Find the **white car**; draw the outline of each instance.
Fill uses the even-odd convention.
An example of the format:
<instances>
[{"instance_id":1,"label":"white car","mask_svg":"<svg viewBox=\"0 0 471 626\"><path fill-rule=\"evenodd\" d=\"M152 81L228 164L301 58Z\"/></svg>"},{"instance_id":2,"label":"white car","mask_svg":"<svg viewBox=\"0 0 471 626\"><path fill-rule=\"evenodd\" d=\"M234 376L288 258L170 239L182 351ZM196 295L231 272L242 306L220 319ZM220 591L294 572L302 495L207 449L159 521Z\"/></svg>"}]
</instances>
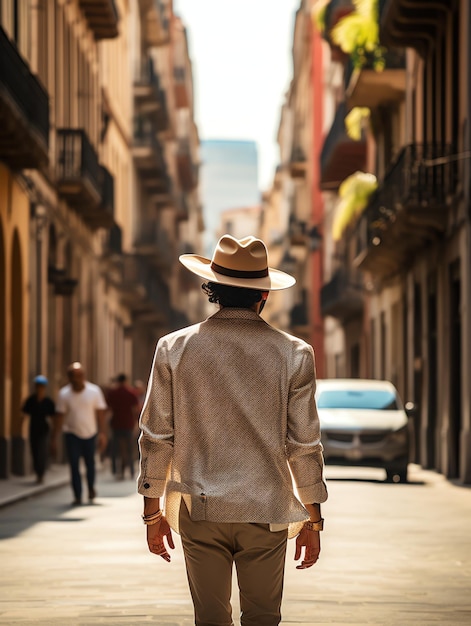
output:
<instances>
[{"instance_id":1,"label":"white car","mask_svg":"<svg viewBox=\"0 0 471 626\"><path fill-rule=\"evenodd\" d=\"M321 428L322 441L326 463L340 465L376 467L385 468L387 480L406 482L409 456L409 438L408 415L394 385L387 381L352 379L325 379L317 381L316 398Z\"/></svg>"}]
</instances>

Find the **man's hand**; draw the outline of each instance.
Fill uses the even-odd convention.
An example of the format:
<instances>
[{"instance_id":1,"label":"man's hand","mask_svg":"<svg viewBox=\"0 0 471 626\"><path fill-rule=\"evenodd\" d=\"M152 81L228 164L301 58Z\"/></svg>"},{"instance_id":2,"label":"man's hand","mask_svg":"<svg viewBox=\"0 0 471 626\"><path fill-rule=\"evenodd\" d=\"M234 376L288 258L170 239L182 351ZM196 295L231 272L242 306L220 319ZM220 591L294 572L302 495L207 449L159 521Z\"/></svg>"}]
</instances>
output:
<instances>
[{"instance_id":1,"label":"man's hand","mask_svg":"<svg viewBox=\"0 0 471 626\"><path fill-rule=\"evenodd\" d=\"M296 569L306 569L312 567L318 560L320 552L320 535L319 531L310 530L306 528L303 528L296 538L296 549L294 559L296 561L300 559L304 548L304 557L300 565L297 566Z\"/></svg>"},{"instance_id":2,"label":"man's hand","mask_svg":"<svg viewBox=\"0 0 471 626\"><path fill-rule=\"evenodd\" d=\"M162 557L165 561L170 562L171 558L164 544L164 538L166 537L169 548L173 549L175 548L170 527L164 516L155 524L147 525L147 540L149 549L152 553Z\"/></svg>"}]
</instances>

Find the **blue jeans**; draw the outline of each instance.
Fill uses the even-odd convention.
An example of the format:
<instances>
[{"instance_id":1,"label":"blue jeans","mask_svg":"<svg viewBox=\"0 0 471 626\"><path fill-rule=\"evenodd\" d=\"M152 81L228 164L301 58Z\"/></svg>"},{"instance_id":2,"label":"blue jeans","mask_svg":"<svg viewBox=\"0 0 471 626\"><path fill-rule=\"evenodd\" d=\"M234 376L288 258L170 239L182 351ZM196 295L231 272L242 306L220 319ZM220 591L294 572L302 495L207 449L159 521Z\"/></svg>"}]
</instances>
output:
<instances>
[{"instance_id":1,"label":"blue jeans","mask_svg":"<svg viewBox=\"0 0 471 626\"><path fill-rule=\"evenodd\" d=\"M79 465L80 457L83 457L85 463L89 496L94 497L95 469L95 448L96 436L86 439L82 439L71 433L66 433L65 438L67 454L71 472L71 483L76 501L80 501L82 496L82 484Z\"/></svg>"}]
</instances>

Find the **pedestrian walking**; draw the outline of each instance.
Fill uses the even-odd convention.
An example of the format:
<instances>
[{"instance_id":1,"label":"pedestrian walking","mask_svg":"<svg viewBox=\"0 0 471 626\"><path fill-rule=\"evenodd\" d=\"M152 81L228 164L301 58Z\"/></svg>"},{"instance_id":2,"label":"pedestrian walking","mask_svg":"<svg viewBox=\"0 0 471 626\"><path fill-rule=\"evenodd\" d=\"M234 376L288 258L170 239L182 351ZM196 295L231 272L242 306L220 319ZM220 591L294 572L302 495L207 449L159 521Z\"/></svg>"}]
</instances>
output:
<instances>
[{"instance_id":1,"label":"pedestrian walking","mask_svg":"<svg viewBox=\"0 0 471 626\"><path fill-rule=\"evenodd\" d=\"M98 447L101 452L105 450L107 442L106 427L106 413L107 407L104 396L100 388L96 385L86 381L84 369L80 363L76 362L68 367L67 372L69 383L60 390L57 402L52 443L52 451L55 455L57 440L60 432L64 431L67 455L71 473L71 483L74 495L73 505L78 505L82 503L82 482L80 472L80 457L84 459L86 470L89 501L92 502L96 496L95 483L95 453L96 441L98 435Z\"/></svg>"},{"instance_id":2,"label":"pedestrian walking","mask_svg":"<svg viewBox=\"0 0 471 626\"><path fill-rule=\"evenodd\" d=\"M232 569L235 562L240 596L242 626L272 626L279 625L287 538L296 536L295 560L303 559L297 569L308 569L319 559L322 524L320 504L327 499L319 423L315 400L315 371L313 350L307 343L267 324L260 316L270 291L288 288L296 282L289 274L269 268L265 244L252 236L239 240L225 234L219 241L211 260L193 254L179 257L185 268L208 281L201 286L211 302L219 305L219 310L207 320L160 338L156 348L145 402L141 417L139 493L144 496L144 513L149 551L170 562L169 548L174 547L171 529L181 534L189 585L195 612L195 625L233 625L230 604ZM165 511L160 511L160 499L165 494ZM295 495L291 473L297 487L298 499Z\"/></svg>"},{"instance_id":3,"label":"pedestrian walking","mask_svg":"<svg viewBox=\"0 0 471 626\"><path fill-rule=\"evenodd\" d=\"M136 434L138 415L139 402L136 394L132 388L128 385L126 374L119 374L116 379L117 383L115 387L109 390L106 396L108 407L111 412L110 426L112 431L112 444L111 449L113 473L120 479L124 479L125 469L128 468L130 472L130 477L134 479L134 456L136 445Z\"/></svg>"},{"instance_id":4,"label":"pedestrian walking","mask_svg":"<svg viewBox=\"0 0 471 626\"><path fill-rule=\"evenodd\" d=\"M22 407L22 412L25 416L29 416L29 439L34 471L36 475L36 480L37 484L42 484L44 480L44 475L46 470L48 455L48 444L50 428L49 419L53 419L55 415L55 406L54 402L47 394L48 379L43 375L39 375L34 378L34 385L35 389L34 393L27 398Z\"/></svg>"}]
</instances>

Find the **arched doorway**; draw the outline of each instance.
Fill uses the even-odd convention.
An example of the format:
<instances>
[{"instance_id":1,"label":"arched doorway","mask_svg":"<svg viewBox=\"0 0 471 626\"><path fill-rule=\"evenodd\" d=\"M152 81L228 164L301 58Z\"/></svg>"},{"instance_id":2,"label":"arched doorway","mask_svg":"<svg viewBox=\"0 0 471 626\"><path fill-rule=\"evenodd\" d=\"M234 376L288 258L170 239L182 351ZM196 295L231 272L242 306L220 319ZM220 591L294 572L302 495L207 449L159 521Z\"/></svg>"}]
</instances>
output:
<instances>
[{"instance_id":1,"label":"arched doorway","mask_svg":"<svg viewBox=\"0 0 471 626\"><path fill-rule=\"evenodd\" d=\"M6 352L5 337L5 309L6 303L5 248L2 224L0 219L0 478L7 478L9 473L9 449L6 428L5 401L5 373Z\"/></svg>"},{"instance_id":2,"label":"arched doorway","mask_svg":"<svg viewBox=\"0 0 471 626\"><path fill-rule=\"evenodd\" d=\"M23 334L23 272L21 256L21 247L18 232L14 230L11 260L11 294L10 305L11 327L11 414L12 449L12 473L20 475L25 475L25 442L22 436L21 404L22 400L23 364L24 339Z\"/></svg>"}]
</instances>

